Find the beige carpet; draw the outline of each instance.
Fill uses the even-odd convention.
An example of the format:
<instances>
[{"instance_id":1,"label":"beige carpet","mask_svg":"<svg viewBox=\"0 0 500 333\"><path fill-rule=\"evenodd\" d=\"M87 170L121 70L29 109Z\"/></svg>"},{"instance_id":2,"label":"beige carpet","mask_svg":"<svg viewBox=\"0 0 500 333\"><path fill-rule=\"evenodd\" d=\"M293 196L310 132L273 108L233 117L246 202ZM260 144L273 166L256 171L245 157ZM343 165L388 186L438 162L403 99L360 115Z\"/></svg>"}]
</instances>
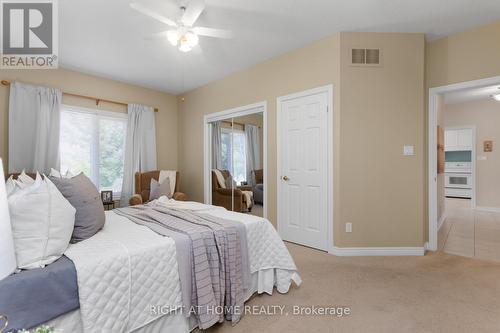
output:
<instances>
[{"instance_id":1,"label":"beige carpet","mask_svg":"<svg viewBox=\"0 0 500 333\"><path fill-rule=\"evenodd\" d=\"M248 214L250 214L256 216L263 217L263 206L259 204L254 204L250 213L249 211Z\"/></svg>"},{"instance_id":2,"label":"beige carpet","mask_svg":"<svg viewBox=\"0 0 500 333\"><path fill-rule=\"evenodd\" d=\"M304 283L298 288L294 288L287 294L282 295L276 292L273 296L263 295L255 296L246 304L253 305L286 305L289 311L295 305L323 305L330 306L341 305L351 307L352 315L343 318L303 316L246 316L233 328L229 322L212 328L207 332L416 332L500 332L500 264L439 253L431 254L424 257L337 257L311 249L292 244L287 244L296 262Z\"/></svg>"}]
</instances>

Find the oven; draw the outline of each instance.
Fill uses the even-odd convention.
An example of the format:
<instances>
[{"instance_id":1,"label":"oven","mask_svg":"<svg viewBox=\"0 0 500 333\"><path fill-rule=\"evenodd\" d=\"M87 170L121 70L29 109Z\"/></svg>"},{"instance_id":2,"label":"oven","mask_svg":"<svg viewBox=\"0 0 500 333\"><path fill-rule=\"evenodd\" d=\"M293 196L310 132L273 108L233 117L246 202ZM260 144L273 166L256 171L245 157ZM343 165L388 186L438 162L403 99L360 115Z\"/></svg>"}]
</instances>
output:
<instances>
[{"instance_id":1,"label":"oven","mask_svg":"<svg viewBox=\"0 0 500 333\"><path fill-rule=\"evenodd\" d=\"M460 188L471 189L472 187L472 175L469 173L446 173L445 176L445 187L450 188Z\"/></svg>"}]
</instances>

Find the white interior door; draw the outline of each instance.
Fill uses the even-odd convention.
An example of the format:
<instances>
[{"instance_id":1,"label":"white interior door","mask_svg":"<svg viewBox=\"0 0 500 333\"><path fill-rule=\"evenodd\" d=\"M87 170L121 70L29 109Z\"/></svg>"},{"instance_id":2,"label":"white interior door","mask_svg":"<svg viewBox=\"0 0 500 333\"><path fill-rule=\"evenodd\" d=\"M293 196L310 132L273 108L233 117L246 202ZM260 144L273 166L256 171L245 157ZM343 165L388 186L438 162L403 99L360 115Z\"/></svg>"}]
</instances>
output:
<instances>
[{"instance_id":1,"label":"white interior door","mask_svg":"<svg viewBox=\"0 0 500 333\"><path fill-rule=\"evenodd\" d=\"M309 95L281 100L278 105L280 134L279 155L280 160L279 175L278 219L279 231L283 239L319 249L327 250L328 234L328 146L327 142L328 138L328 92L321 92Z\"/></svg>"}]
</instances>

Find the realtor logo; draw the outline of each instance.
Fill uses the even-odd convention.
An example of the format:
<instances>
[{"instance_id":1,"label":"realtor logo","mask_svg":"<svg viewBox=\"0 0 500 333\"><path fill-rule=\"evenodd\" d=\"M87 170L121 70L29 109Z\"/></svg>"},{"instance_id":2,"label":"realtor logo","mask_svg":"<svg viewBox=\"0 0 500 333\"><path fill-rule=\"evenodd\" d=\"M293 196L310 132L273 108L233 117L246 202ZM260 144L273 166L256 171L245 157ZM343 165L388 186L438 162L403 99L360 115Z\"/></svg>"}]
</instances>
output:
<instances>
[{"instance_id":1,"label":"realtor logo","mask_svg":"<svg viewBox=\"0 0 500 333\"><path fill-rule=\"evenodd\" d=\"M0 0L1 14L2 21L1 28L1 68L48 69L57 68L58 63L57 50L57 39L58 35L57 22L57 4L56 0L34 0L30 1L10 0Z\"/></svg>"}]
</instances>

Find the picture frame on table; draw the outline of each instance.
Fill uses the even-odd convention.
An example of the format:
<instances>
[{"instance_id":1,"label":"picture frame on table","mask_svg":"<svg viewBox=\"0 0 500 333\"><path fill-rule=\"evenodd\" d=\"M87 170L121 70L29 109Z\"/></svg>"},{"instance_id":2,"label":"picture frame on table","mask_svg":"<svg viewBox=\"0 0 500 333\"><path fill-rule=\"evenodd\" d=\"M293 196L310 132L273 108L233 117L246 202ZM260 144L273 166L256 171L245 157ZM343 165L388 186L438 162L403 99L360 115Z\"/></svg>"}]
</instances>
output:
<instances>
[{"instance_id":1,"label":"picture frame on table","mask_svg":"<svg viewBox=\"0 0 500 333\"><path fill-rule=\"evenodd\" d=\"M101 191L101 199L104 204L113 203L113 191L109 190L103 190L105 191Z\"/></svg>"}]
</instances>

